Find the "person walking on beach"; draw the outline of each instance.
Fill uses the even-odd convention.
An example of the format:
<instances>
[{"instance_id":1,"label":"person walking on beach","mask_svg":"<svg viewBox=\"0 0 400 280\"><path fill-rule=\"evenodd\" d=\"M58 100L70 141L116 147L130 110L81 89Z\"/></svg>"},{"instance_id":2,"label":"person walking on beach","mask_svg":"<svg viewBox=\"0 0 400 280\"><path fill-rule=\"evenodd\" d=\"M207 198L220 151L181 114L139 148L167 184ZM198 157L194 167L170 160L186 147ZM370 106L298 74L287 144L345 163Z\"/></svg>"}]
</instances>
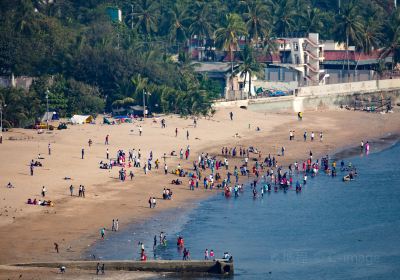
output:
<instances>
[{"instance_id":1,"label":"person walking on beach","mask_svg":"<svg viewBox=\"0 0 400 280\"><path fill-rule=\"evenodd\" d=\"M106 274L105 273L105 265L103 262L101 269L102 275Z\"/></svg>"},{"instance_id":2,"label":"person walking on beach","mask_svg":"<svg viewBox=\"0 0 400 280\"><path fill-rule=\"evenodd\" d=\"M96 268L96 274L97 276L100 272L101 268L100 267L100 263L97 263Z\"/></svg>"},{"instance_id":3,"label":"person walking on beach","mask_svg":"<svg viewBox=\"0 0 400 280\"><path fill-rule=\"evenodd\" d=\"M84 148L82 148L81 153L81 159L84 159L84 152L85 154Z\"/></svg>"},{"instance_id":4,"label":"person walking on beach","mask_svg":"<svg viewBox=\"0 0 400 280\"><path fill-rule=\"evenodd\" d=\"M85 198L85 186L82 185L82 197Z\"/></svg>"},{"instance_id":5,"label":"person walking on beach","mask_svg":"<svg viewBox=\"0 0 400 280\"><path fill-rule=\"evenodd\" d=\"M142 126L139 126L139 136L142 136L142 130L143 132Z\"/></svg>"},{"instance_id":6,"label":"person walking on beach","mask_svg":"<svg viewBox=\"0 0 400 280\"><path fill-rule=\"evenodd\" d=\"M305 131L303 135L304 142L306 142L307 138L307 132Z\"/></svg>"},{"instance_id":7,"label":"person walking on beach","mask_svg":"<svg viewBox=\"0 0 400 280\"><path fill-rule=\"evenodd\" d=\"M204 253L204 258L205 260L209 260L209 252L207 248Z\"/></svg>"},{"instance_id":8,"label":"person walking on beach","mask_svg":"<svg viewBox=\"0 0 400 280\"><path fill-rule=\"evenodd\" d=\"M116 219L115 224L115 231L118 231L119 229L119 219Z\"/></svg>"},{"instance_id":9,"label":"person walking on beach","mask_svg":"<svg viewBox=\"0 0 400 280\"><path fill-rule=\"evenodd\" d=\"M215 255L213 250L211 250L210 253L210 259L214 260Z\"/></svg>"},{"instance_id":10,"label":"person walking on beach","mask_svg":"<svg viewBox=\"0 0 400 280\"><path fill-rule=\"evenodd\" d=\"M70 195L73 196L73 192L74 188L72 184L71 184L69 188L70 192Z\"/></svg>"},{"instance_id":11,"label":"person walking on beach","mask_svg":"<svg viewBox=\"0 0 400 280\"><path fill-rule=\"evenodd\" d=\"M45 185L44 187L43 185L41 193L42 197L45 197L46 191Z\"/></svg>"},{"instance_id":12,"label":"person walking on beach","mask_svg":"<svg viewBox=\"0 0 400 280\"><path fill-rule=\"evenodd\" d=\"M106 157L108 161L109 158L109 152L108 147L106 151Z\"/></svg>"},{"instance_id":13,"label":"person walking on beach","mask_svg":"<svg viewBox=\"0 0 400 280\"><path fill-rule=\"evenodd\" d=\"M109 135L107 134L105 138L105 145L109 145Z\"/></svg>"},{"instance_id":14,"label":"person walking on beach","mask_svg":"<svg viewBox=\"0 0 400 280\"><path fill-rule=\"evenodd\" d=\"M323 132L321 131L319 135L320 137L320 142L324 141L323 140Z\"/></svg>"},{"instance_id":15,"label":"person walking on beach","mask_svg":"<svg viewBox=\"0 0 400 280\"><path fill-rule=\"evenodd\" d=\"M54 248L57 253L59 253L59 247L58 243L54 243Z\"/></svg>"},{"instance_id":16,"label":"person walking on beach","mask_svg":"<svg viewBox=\"0 0 400 280\"><path fill-rule=\"evenodd\" d=\"M115 221L113 218L112 223L112 229L110 230L115 231Z\"/></svg>"},{"instance_id":17,"label":"person walking on beach","mask_svg":"<svg viewBox=\"0 0 400 280\"><path fill-rule=\"evenodd\" d=\"M229 113L230 117L230 120L233 121L233 112L231 112Z\"/></svg>"},{"instance_id":18,"label":"person walking on beach","mask_svg":"<svg viewBox=\"0 0 400 280\"><path fill-rule=\"evenodd\" d=\"M30 168L30 175L33 176L34 172L34 167L33 163L31 163Z\"/></svg>"},{"instance_id":19,"label":"person walking on beach","mask_svg":"<svg viewBox=\"0 0 400 280\"><path fill-rule=\"evenodd\" d=\"M102 241L103 239L104 241L105 233L105 228L101 228L100 233Z\"/></svg>"},{"instance_id":20,"label":"person walking on beach","mask_svg":"<svg viewBox=\"0 0 400 280\"><path fill-rule=\"evenodd\" d=\"M166 176L168 173L168 168L167 164L164 164L164 172Z\"/></svg>"},{"instance_id":21,"label":"person walking on beach","mask_svg":"<svg viewBox=\"0 0 400 280\"><path fill-rule=\"evenodd\" d=\"M186 134L187 140L189 140L189 133L188 129Z\"/></svg>"},{"instance_id":22,"label":"person walking on beach","mask_svg":"<svg viewBox=\"0 0 400 280\"><path fill-rule=\"evenodd\" d=\"M311 136L311 138L310 136L312 143L314 140L314 136L315 136L313 131L312 130Z\"/></svg>"},{"instance_id":23,"label":"person walking on beach","mask_svg":"<svg viewBox=\"0 0 400 280\"><path fill-rule=\"evenodd\" d=\"M177 137L178 133L178 128L176 128L175 131L175 137Z\"/></svg>"},{"instance_id":24,"label":"person walking on beach","mask_svg":"<svg viewBox=\"0 0 400 280\"><path fill-rule=\"evenodd\" d=\"M283 146L282 145L281 152L281 156L284 156L285 151L285 147Z\"/></svg>"},{"instance_id":25,"label":"person walking on beach","mask_svg":"<svg viewBox=\"0 0 400 280\"><path fill-rule=\"evenodd\" d=\"M49 142L48 147L48 155L51 155L51 145Z\"/></svg>"}]
</instances>

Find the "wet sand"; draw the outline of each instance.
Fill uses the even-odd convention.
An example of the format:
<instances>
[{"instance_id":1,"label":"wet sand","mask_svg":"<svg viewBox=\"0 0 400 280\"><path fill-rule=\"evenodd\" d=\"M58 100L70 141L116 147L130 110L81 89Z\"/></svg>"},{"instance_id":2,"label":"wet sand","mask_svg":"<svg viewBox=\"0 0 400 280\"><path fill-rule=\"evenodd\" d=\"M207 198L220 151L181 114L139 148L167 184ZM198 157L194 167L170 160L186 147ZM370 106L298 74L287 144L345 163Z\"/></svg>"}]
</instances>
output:
<instances>
[{"instance_id":1,"label":"wet sand","mask_svg":"<svg viewBox=\"0 0 400 280\"><path fill-rule=\"evenodd\" d=\"M130 224L144 221L165 210L178 207L187 208L192 206L194 202L215 192L201 189L189 191L186 177L182 186L174 186L170 184L175 175L164 176L162 155L175 150L179 155L179 149L191 145L191 156L187 162L174 157L166 158L169 169L176 168L178 163L188 169L201 151L220 155L222 146L255 146L261 150L263 158L269 154L276 157L279 164L287 165L297 160L306 159L311 149L315 157L331 153L342 147L358 146L361 140L365 141L383 136L400 134L399 112L384 115L342 110L305 112L303 121L298 121L294 113L262 113L239 109L221 109L210 119L199 118L198 126L194 129L192 120L171 116L166 116L167 128L162 130L159 124L151 121L111 126L97 124L93 125L71 126L66 130L38 135L34 131L18 129L4 134L5 141L0 146L0 200L0 264L36 261L78 259L95 241L99 242L99 230L102 226L110 230L112 218L119 218L121 229ZM141 168L134 169L135 179L122 182L118 180L118 167L110 170L100 170L97 163L105 159L106 147L113 158L118 149L141 149L144 161L152 149L155 158L160 158L161 169L151 171L145 176ZM42 185L47 187L46 199L55 200L55 207L42 207L25 204L28 198L39 199ZM37 157L39 152L44 156L43 167L35 169L34 177L29 175L29 161ZM86 199L69 195L69 184L74 184L76 193L80 183L86 186ZM160 200L163 186L174 190L173 200L169 201ZM302 135L305 130L315 132L315 142L304 142ZM147 201L150 196L157 196L157 209L149 209ZM295 141L289 141L289 130L295 130ZM229 159L231 168L240 163L238 159ZM53 242L60 244L60 254L54 251ZM110 134L110 145L104 146L104 137ZM138 124L143 126L143 136L138 136ZM51 143L52 155L47 155L47 143ZM4 186L10 181L16 186L9 190ZM319 142L319 130L324 132L324 140ZM286 148L284 157L279 156L282 145ZM234 121L229 120L229 111L234 111ZM85 160L80 159L83 146L85 150ZM89 148L87 143L89 138L93 140L93 145ZM190 138L186 141L186 130L190 131ZM175 127L179 129L179 136L175 137ZM113 232L106 230L106 237ZM9 136L19 140L10 141ZM63 180L67 176L73 180ZM262 130L256 131L257 125Z\"/></svg>"}]
</instances>

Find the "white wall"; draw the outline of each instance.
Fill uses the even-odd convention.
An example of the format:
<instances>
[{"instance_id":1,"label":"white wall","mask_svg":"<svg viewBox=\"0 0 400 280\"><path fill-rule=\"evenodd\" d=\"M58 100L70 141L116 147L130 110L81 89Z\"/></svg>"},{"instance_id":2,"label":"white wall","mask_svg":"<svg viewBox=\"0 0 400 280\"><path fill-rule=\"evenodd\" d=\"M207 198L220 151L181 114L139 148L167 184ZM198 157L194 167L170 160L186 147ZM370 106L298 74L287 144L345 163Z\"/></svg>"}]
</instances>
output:
<instances>
[{"instance_id":1,"label":"white wall","mask_svg":"<svg viewBox=\"0 0 400 280\"><path fill-rule=\"evenodd\" d=\"M359 82L348 83L325 85L304 87L300 88L299 87L297 96L310 96L333 95L343 95L357 93L370 92L384 90L393 90L400 89L400 79L390 79L386 80L375 80Z\"/></svg>"}]
</instances>

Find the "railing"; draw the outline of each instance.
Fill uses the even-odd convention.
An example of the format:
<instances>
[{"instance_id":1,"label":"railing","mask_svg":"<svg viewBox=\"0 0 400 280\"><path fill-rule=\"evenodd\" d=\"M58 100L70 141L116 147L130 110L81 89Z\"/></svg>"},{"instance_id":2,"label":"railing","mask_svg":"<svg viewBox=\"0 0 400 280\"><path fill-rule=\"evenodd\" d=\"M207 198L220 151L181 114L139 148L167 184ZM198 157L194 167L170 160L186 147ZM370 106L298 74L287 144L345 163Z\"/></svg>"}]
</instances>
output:
<instances>
[{"instance_id":1,"label":"railing","mask_svg":"<svg viewBox=\"0 0 400 280\"><path fill-rule=\"evenodd\" d=\"M305 53L309 56L315 60L318 60L319 62L319 58L315 56L310 52L308 50L304 50Z\"/></svg>"}]
</instances>

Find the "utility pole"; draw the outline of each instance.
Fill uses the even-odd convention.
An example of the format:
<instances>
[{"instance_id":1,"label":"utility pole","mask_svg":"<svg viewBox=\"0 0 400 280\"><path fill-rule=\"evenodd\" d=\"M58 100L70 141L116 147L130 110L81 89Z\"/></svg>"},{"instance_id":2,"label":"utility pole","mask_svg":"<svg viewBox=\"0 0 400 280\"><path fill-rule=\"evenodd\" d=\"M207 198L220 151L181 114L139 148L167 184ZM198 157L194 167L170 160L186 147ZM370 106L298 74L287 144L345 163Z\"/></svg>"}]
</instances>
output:
<instances>
[{"instance_id":1,"label":"utility pole","mask_svg":"<svg viewBox=\"0 0 400 280\"><path fill-rule=\"evenodd\" d=\"M146 111L145 100L145 96L146 94L144 88L143 91L143 116L145 119L146 115Z\"/></svg>"},{"instance_id":2,"label":"utility pole","mask_svg":"<svg viewBox=\"0 0 400 280\"><path fill-rule=\"evenodd\" d=\"M49 90L46 90L46 116L47 130L49 130L49 119L48 121L49 116L49 112L48 99Z\"/></svg>"},{"instance_id":3,"label":"utility pole","mask_svg":"<svg viewBox=\"0 0 400 280\"><path fill-rule=\"evenodd\" d=\"M5 103L3 106L2 102L3 103L2 101L0 104L0 136L2 139L3 129L3 108L7 106Z\"/></svg>"},{"instance_id":4,"label":"utility pole","mask_svg":"<svg viewBox=\"0 0 400 280\"><path fill-rule=\"evenodd\" d=\"M131 4L131 28L133 31L133 14L134 8L133 4Z\"/></svg>"}]
</instances>

